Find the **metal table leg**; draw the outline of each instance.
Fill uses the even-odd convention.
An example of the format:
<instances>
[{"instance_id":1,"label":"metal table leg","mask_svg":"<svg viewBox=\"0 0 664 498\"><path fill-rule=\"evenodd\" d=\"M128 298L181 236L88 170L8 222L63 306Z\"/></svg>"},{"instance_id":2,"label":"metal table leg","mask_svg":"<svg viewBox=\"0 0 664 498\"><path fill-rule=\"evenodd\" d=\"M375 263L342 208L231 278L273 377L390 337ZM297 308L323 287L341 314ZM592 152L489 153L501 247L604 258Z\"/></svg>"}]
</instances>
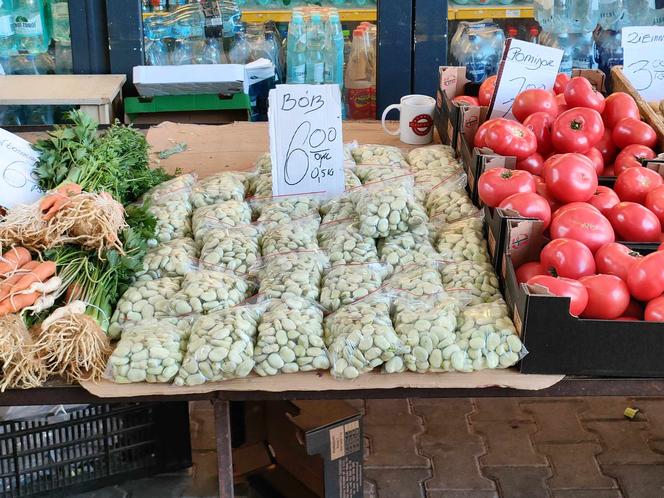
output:
<instances>
[{"instance_id":1,"label":"metal table leg","mask_svg":"<svg viewBox=\"0 0 664 498\"><path fill-rule=\"evenodd\" d=\"M231 439L230 416L230 402L221 400L214 400L214 406L216 437L216 444L218 464L218 474L219 494L220 498L234 498L233 477L233 469Z\"/></svg>"}]
</instances>

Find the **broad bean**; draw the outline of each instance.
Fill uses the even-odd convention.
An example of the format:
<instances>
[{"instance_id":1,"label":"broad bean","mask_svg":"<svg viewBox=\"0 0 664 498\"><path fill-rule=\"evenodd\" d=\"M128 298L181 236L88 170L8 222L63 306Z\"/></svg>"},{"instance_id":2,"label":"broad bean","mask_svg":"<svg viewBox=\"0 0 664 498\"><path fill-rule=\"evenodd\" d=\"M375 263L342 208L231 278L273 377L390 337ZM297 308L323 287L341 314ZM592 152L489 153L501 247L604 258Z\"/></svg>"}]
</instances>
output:
<instances>
[{"instance_id":1,"label":"broad bean","mask_svg":"<svg viewBox=\"0 0 664 498\"><path fill-rule=\"evenodd\" d=\"M266 258L265 266L260 272L260 287L259 292L269 298L302 298L312 301L316 301L320 294L320 284L323 271L328 266L328 260L322 252L295 252L283 254L277 254Z\"/></svg>"},{"instance_id":2,"label":"broad bean","mask_svg":"<svg viewBox=\"0 0 664 498\"><path fill-rule=\"evenodd\" d=\"M360 233L358 224L354 222L345 223L339 222L335 222L325 225L321 225L318 235L319 245L326 253L332 266L343 264L350 264L375 263L379 261L375 240L372 238L364 236Z\"/></svg>"},{"instance_id":3,"label":"broad bean","mask_svg":"<svg viewBox=\"0 0 664 498\"><path fill-rule=\"evenodd\" d=\"M200 258L201 267L208 270L228 270L241 274L247 274L257 263L260 257L259 238L260 230L250 225L231 228L209 230L205 236Z\"/></svg>"},{"instance_id":4,"label":"broad bean","mask_svg":"<svg viewBox=\"0 0 664 498\"><path fill-rule=\"evenodd\" d=\"M242 201L231 200L199 208L194 211L192 221L192 226L194 237L199 245L201 245L208 231L215 228L224 228L247 224L251 222L252 213L249 204Z\"/></svg>"},{"instance_id":5,"label":"broad bean","mask_svg":"<svg viewBox=\"0 0 664 498\"><path fill-rule=\"evenodd\" d=\"M143 261L143 269L135 274L139 280L151 280L166 277L184 276L188 273L195 270L198 265L198 250L193 239L187 238L180 238L163 243L154 248L150 249L146 254Z\"/></svg>"},{"instance_id":6,"label":"broad bean","mask_svg":"<svg viewBox=\"0 0 664 498\"><path fill-rule=\"evenodd\" d=\"M191 195L191 202L194 208L199 208L204 206L211 205L230 200L243 201L245 197L245 188L242 180L242 176L233 172L222 172L205 178L200 181L193 187Z\"/></svg>"},{"instance_id":7,"label":"broad bean","mask_svg":"<svg viewBox=\"0 0 664 498\"><path fill-rule=\"evenodd\" d=\"M183 281L181 290L173 296L170 302L170 315L179 316L192 314L206 314L218 311L237 305L248 297L252 285L246 280L237 274L230 272L207 270L202 270L187 274Z\"/></svg>"},{"instance_id":8,"label":"broad bean","mask_svg":"<svg viewBox=\"0 0 664 498\"><path fill-rule=\"evenodd\" d=\"M472 261L465 261L460 263L450 264L442 268L442 281L445 288L449 293L453 293L461 299L462 297L469 300L469 304L473 305L495 301L501 298L498 279L492 266L487 263L476 263Z\"/></svg>"},{"instance_id":9,"label":"broad bean","mask_svg":"<svg viewBox=\"0 0 664 498\"><path fill-rule=\"evenodd\" d=\"M150 246L155 247L158 243L162 243L181 238L186 238L192 236L191 225L191 221L192 207L189 201L173 200L156 205L149 205L148 210L156 219L156 238L147 242Z\"/></svg>"},{"instance_id":10,"label":"broad bean","mask_svg":"<svg viewBox=\"0 0 664 498\"><path fill-rule=\"evenodd\" d=\"M421 265L428 264L430 261L438 259L438 254L427 238L425 237L414 235L410 232L400 234L392 235L378 241L378 250L381 262L388 265L391 271L397 271L403 268L414 264Z\"/></svg>"},{"instance_id":11,"label":"broad bean","mask_svg":"<svg viewBox=\"0 0 664 498\"><path fill-rule=\"evenodd\" d=\"M320 219L317 215L302 219L295 220L291 223L278 225L268 229L265 233L262 240L262 256L268 256L274 254L306 250L318 250L317 233L320 223Z\"/></svg>"},{"instance_id":12,"label":"broad bean","mask_svg":"<svg viewBox=\"0 0 664 498\"><path fill-rule=\"evenodd\" d=\"M328 310L335 311L342 306L353 302L365 297L380 288L385 274L385 267L377 264L350 264L331 268L324 276L321 290L320 301L321 305Z\"/></svg>"},{"instance_id":13,"label":"broad bean","mask_svg":"<svg viewBox=\"0 0 664 498\"><path fill-rule=\"evenodd\" d=\"M488 253L487 244L482 233L481 219L477 218L471 219L444 226L437 234L435 246L439 253L442 260L454 262L472 261L476 263L486 263L490 260ZM479 221L479 226L477 226L475 220Z\"/></svg>"}]
</instances>

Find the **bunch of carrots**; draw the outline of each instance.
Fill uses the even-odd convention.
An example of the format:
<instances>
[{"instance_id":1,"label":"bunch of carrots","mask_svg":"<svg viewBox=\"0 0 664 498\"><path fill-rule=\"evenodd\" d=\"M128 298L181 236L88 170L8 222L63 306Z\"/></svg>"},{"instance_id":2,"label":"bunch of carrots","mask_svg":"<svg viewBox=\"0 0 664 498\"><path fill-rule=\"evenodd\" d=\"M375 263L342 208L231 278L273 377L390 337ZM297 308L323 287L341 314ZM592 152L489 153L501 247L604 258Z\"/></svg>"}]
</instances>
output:
<instances>
[{"instance_id":1,"label":"bunch of carrots","mask_svg":"<svg viewBox=\"0 0 664 498\"><path fill-rule=\"evenodd\" d=\"M51 306L62 283L60 279L55 276L56 264L50 260L42 262L33 260L29 251L23 247L16 246L5 252L0 258L0 316L16 313L30 307L37 313Z\"/></svg>"}]
</instances>

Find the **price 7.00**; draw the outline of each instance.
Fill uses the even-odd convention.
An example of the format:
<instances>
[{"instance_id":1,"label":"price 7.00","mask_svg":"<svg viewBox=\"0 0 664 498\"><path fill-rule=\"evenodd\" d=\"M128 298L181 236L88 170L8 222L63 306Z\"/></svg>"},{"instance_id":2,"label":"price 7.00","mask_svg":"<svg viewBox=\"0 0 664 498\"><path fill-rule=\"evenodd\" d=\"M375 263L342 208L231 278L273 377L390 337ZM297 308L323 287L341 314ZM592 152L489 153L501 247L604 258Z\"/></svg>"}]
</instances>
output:
<instances>
[{"instance_id":1,"label":"price 7.00","mask_svg":"<svg viewBox=\"0 0 664 498\"><path fill-rule=\"evenodd\" d=\"M307 175L319 183L325 178L334 175L334 169L325 166L324 162L332 160L329 146L337 139L337 130L332 127L327 130L319 129L312 130L312 124L308 121L304 121L296 130L289 144L284 166L284 181L289 185L296 185L303 181Z\"/></svg>"},{"instance_id":2,"label":"price 7.00","mask_svg":"<svg viewBox=\"0 0 664 498\"><path fill-rule=\"evenodd\" d=\"M629 64L628 68L636 78L631 80L637 91L643 91L649 89L655 80L664 80L664 61L660 60L642 60Z\"/></svg>"},{"instance_id":3,"label":"price 7.00","mask_svg":"<svg viewBox=\"0 0 664 498\"><path fill-rule=\"evenodd\" d=\"M531 89L546 89L545 84L527 83L527 79L524 75L524 77L516 77L508 80L510 88L516 86L520 87L515 92L513 97L503 102L502 101L502 105L509 105L508 109L504 112L503 117L504 117L511 113L512 107L516 96L523 91Z\"/></svg>"}]
</instances>

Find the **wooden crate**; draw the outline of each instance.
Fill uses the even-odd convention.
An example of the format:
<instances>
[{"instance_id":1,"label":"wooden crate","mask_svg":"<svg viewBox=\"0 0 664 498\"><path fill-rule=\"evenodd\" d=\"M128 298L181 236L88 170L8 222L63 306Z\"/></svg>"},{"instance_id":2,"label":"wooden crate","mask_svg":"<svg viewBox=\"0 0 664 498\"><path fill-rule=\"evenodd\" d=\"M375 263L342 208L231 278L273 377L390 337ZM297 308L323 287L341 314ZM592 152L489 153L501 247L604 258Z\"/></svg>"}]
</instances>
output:
<instances>
[{"instance_id":1,"label":"wooden crate","mask_svg":"<svg viewBox=\"0 0 664 498\"><path fill-rule=\"evenodd\" d=\"M0 105L5 106L36 105L51 105L78 106L101 124L111 124L116 117L123 118L121 111L122 98L121 89L126 80L126 75L14 75L10 76L0 76Z\"/></svg>"},{"instance_id":2,"label":"wooden crate","mask_svg":"<svg viewBox=\"0 0 664 498\"><path fill-rule=\"evenodd\" d=\"M642 119L653 127L657 134L659 148L658 152L664 152L664 120L655 111L646 100L642 98L638 92L629 81L622 70L622 66L614 66L611 71L612 75L613 90L617 92L624 92L629 94L635 99L640 111Z\"/></svg>"}]
</instances>

